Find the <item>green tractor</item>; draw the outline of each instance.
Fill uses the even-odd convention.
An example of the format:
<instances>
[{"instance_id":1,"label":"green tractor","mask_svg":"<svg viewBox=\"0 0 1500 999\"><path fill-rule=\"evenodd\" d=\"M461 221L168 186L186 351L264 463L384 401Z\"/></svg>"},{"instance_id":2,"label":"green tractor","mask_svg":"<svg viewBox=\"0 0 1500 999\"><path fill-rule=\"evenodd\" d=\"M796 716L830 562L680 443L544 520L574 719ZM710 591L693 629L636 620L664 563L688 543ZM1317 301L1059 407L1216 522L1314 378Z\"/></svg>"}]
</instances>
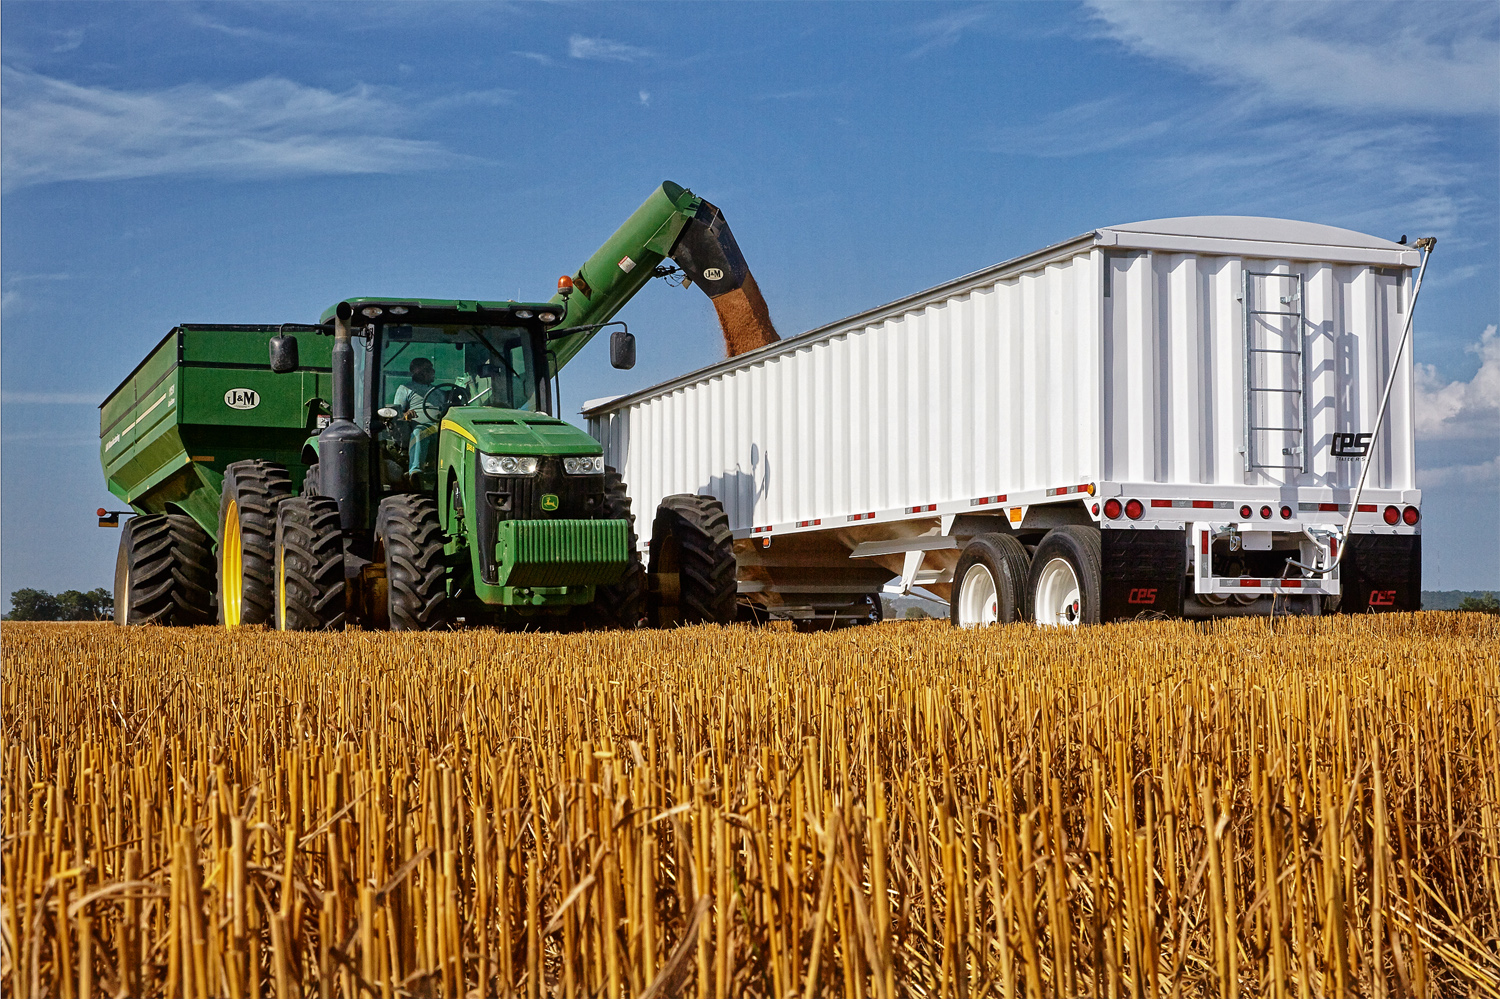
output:
<instances>
[{"instance_id":1,"label":"green tractor","mask_svg":"<svg viewBox=\"0 0 1500 999\"><path fill-rule=\"evenodd\" d=\"M118 623L270 625L287 631L360 627L419 631L464 622L631 628L648 619L648 583L625 484L603 461L600 443L558 417L556 372L596 334L611 325L610 362L619 369L634 365L635 338L611 317L654 275L696 283L717 302L725 295L760 297L732 235L715 207L668 181L547 302L467 301L366 297L341 300L315 326L178 326L101 407L101 453L110 489L131 505L130 511L100 511L100 525L125 523L115 578ZM716 500L670 496L657 519L661 567L703 556L729 564L728 573L660 573L670 600L657 619L734 619L732 539ZM248 362L251 348L269 353L270 365ZM766 317L764 339L776 338Z\"/></svg>"}]
</instances>

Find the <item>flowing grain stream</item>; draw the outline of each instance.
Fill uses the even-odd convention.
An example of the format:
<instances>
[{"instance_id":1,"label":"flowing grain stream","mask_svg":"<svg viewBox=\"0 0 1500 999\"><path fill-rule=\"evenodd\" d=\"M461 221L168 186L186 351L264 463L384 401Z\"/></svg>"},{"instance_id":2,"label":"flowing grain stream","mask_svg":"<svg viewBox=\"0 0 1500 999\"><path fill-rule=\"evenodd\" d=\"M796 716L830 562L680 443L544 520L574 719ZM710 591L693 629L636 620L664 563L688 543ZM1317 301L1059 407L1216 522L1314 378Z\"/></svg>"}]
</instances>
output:
<instances>
[{"instance_id":1,"label":"flowing grain stream","mask_svg":"<svg viewBox=\"0 0 1500 999\"><path fill-rule=\"evenodd\" d=\"M600 634L296 634L5 624L3 632L3 981L6 996L692 996L898 997L1500 995L1500 617L1430 613L1330 618L1141 623L1052 632L1017 626L963 633L936 623L900 623L815 635L734 627Z\"/></svg>"}]
</instances>

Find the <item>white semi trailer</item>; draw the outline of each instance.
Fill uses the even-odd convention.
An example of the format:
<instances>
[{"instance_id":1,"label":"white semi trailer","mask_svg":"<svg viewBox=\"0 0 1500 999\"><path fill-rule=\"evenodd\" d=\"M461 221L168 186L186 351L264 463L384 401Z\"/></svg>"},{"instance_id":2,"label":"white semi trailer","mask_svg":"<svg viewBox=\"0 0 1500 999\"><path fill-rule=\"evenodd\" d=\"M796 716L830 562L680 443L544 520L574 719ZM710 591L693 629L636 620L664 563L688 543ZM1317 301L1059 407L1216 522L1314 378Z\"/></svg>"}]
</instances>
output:
<instances>
[{"instance_id":1,"label":"white semi trailer","mask_svg":"<svg viewBox=\"0 0 1500 999\"><path fill-rule=\"evenodd\" d=\"M1018 619L1065 625L1137 617L1417 609L1420 598L1420 492L1416 489L1411 350L1401 351L1422 253L1411 246L1323 224L1255 217L1188 217L1102 228L630 395L591 403L583 411L639 510L658 510L647 550L660 620L726 617L781 617L826 623L877 618L881 589L895 580L949 599L954 624L975 625ZM1388 381L1392 389L1378 436L1376 422Z\"/></svg>"}]
</instances>

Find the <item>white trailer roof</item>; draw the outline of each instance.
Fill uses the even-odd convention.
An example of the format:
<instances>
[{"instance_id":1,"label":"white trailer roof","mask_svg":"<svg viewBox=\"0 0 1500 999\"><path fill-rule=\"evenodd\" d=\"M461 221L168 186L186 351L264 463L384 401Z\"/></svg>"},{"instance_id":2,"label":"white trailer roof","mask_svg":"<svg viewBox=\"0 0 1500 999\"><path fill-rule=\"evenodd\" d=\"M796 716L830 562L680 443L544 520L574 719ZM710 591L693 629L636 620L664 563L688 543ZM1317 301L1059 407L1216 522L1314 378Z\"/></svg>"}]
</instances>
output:
<instances>
[{"instance_id":1,"label":"white trailer roof","mask_svg":"<svg viewBox=\"0 0 1500 999\"><path fill-rule=\"evenodd\" d=\"M636 392L586 402L581 411L584 416L620 409L634 402L710 377L716 373L741 367L905 313L931 300L940 300L1009 275L1028 271L1072 256L1090 247L1150 250L1173 253L1244 256L1270 259L1403 267L1418 267L1421 255L1416 249L1393 241L1347 229L1304 221L1254 216L1191 216L1150 220L1107 226L965 275L874 308L677 377Z\"/></svg>"}]
</instances>

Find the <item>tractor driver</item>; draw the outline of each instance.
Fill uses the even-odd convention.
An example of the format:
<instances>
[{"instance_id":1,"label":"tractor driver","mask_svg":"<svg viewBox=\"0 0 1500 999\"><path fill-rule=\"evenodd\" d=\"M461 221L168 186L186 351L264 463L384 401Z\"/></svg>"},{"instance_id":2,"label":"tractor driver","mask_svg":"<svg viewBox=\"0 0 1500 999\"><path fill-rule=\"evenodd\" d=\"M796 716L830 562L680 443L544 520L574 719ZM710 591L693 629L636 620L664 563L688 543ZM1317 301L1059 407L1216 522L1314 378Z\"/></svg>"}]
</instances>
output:
<instances>
[{"instance_id":1,"label":"tractor driver","mask_svg":"<svg viewBox=\"0 0 1500 999\"><path fill-rule=\"evenodd\" d=\"M433 361L427 357L415 357L409 364L410 381L399 386L394 394L393 405L400 413L403 419L410 421L413 425L409 448L409 474L414 475L426 464L430 464L431 452L439 427L439 419L434 419L434 414L440 415L447 407L447 398L444 390L434 387L435 369Z\"/></svg>"}]
</instances>

